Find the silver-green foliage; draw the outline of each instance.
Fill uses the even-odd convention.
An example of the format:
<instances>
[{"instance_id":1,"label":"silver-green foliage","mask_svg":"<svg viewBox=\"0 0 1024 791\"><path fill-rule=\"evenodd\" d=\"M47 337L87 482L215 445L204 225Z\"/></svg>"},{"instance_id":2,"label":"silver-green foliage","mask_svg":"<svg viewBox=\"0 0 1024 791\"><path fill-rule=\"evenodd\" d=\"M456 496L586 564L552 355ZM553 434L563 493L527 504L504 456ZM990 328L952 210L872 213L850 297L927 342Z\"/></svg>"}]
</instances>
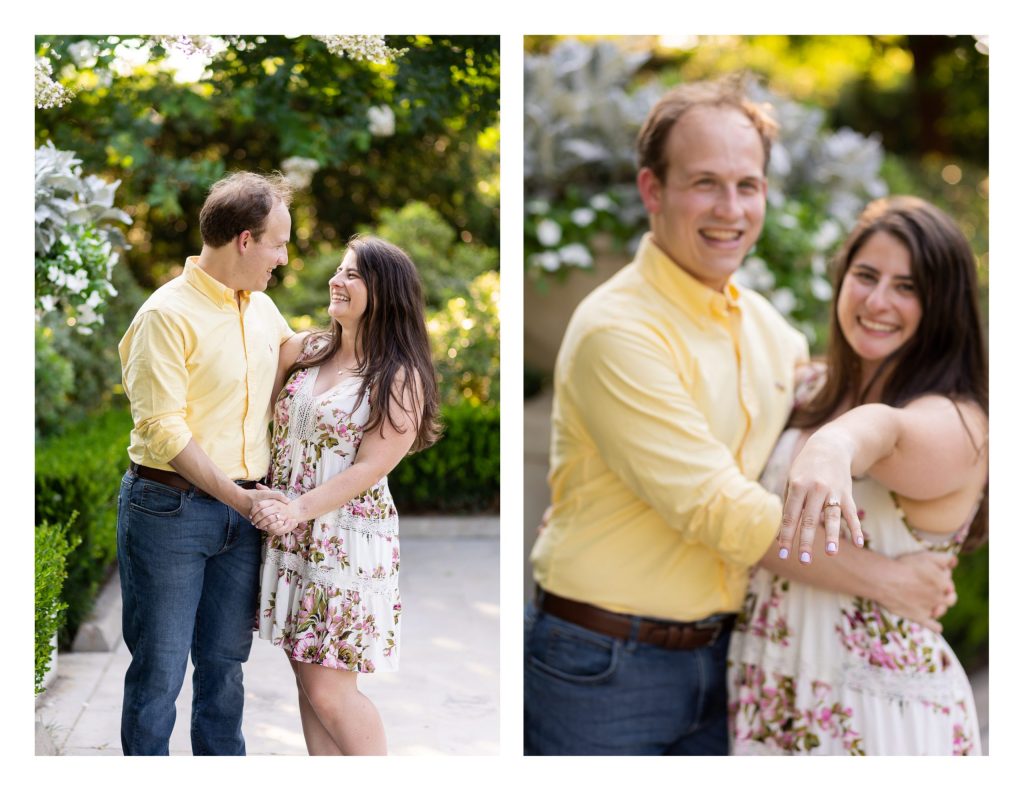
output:
<instances>
[{"instance_id":1,"label":"silver-green foliage","mask_svg":"<svg viewBox=\"0 0 1024 791\"><path fill-rule=\"evenodd\" d=\"M35 240L36 308L39 316L61 309L82 331L102 321L101 313L110 297L117 295L110 278L118 259L117 248L127 247L123 233L111 222L132 223L131 217L113 205L115 192L121 181L108 182L95 175L82 175L80 161L73 151L61 151L49 141L35 151Z\"/></svg>"},{"instance_id":2,"label":"silver-green foliage","mask_svg":"<svg viewBox=\"0 0 1024 791\"><path fill-rule=\"evenodd\" d=\"M525 64L524 162L526 183L525 246L527 269L536 277L564 274L569 267L588 268L597 235L610 236L619 247L632 249L648 224L635 187L635 138L648 111L676 77L672 72L654 80L639 73L649 56L626 53L610 42L592 44L566 39L546 54L528 55ZM827 262L867 201L888 192L880 174L884 153L879 140L848 129L829 130L823 109L794 102L753 83L749 88L753 100L769 104L781 127L770 162L768 208L764 233L738 278L765 294L813 340L818 339L831 289L826 277Z\"/></svg>"}]
</instances>

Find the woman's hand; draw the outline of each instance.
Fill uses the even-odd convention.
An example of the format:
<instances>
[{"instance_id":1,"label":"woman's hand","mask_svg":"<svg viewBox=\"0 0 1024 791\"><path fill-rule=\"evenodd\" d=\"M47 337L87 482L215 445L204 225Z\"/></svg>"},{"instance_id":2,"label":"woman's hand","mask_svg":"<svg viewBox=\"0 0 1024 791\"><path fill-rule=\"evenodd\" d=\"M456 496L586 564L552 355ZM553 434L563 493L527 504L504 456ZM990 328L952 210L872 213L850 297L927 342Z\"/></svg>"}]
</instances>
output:
<instances>
[{"instance_id":1,"label":"woman's hand","mask_svg":"<svg viewBox=\"0 0 1024 791\"><path fill-rule=\"evenodd\" d=\"M799 528L799 555L801 563L810 563L814 535L820 523L824 521L826 536L826 554L836 554L838 550L841 520L845 519L853 541L858 546L863 546L863 535L852 493L852 453L841 433L826 426L810 437L791 465L783 510L782 524L778 539L780 545L779 558L786 559L791 553L794 535Z\"/></svg>"},{"instance_id":2,"label":"woman's hand","mask_svg":"<svg viewBox=\"0 0 1024 791\"><path fill-rule=\"evenodd\" d=\"M271 535L279 536L293 531L299 524L297 509L294 501L283 502L276 499L265 499L254 503L248 519L256 528L264 531ZM261 484L257 484L257 488L261 490L268 489Z\"/></svg>"}]
</instances>

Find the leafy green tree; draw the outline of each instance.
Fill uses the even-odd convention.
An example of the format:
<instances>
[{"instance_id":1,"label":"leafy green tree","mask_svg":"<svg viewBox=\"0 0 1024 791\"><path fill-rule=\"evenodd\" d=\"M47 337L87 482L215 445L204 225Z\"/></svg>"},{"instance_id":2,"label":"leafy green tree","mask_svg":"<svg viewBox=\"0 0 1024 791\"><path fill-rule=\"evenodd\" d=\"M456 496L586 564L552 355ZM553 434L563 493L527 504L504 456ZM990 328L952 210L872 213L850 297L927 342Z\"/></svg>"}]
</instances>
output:
<instances>
[{"instance_id":1,"label":"leafy green tree","mask_svg":"<svg viewBox=\"0 0 1024 791\"><path fill-rule=\"evenodd\" d=\"M495 247L498 239L497 122L499 75L497 37L389 37L388 44L407 51L384 65L340 56L314 37L256 37L223 42L197 81L175 82L173 44L139 37L47 37L37 38L37 53L50 59L58 82L76 94L71 102L37 112L36 141L75 151L88 171L123 180L118 197L134 221L126 260L141 285L153 289L201 245L196 217L209 185L230 169L280 170L287 159L314 162L312 180L296 201L296 244L299 257L316 252L318 243L343 240L360 224L372 222L381 209L423 199L460 232Z\"/></svg>"}]
</instances>

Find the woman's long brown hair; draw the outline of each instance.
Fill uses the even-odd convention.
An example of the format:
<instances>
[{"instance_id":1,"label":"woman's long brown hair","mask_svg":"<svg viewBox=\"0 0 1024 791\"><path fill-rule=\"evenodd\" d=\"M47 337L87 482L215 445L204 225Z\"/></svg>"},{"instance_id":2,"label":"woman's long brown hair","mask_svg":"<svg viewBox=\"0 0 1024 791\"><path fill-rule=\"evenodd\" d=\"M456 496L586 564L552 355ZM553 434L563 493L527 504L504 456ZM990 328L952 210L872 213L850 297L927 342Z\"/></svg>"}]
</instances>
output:
<instances>
[{"instance_id":1,"label":"woman's long brown hair","mask_svg":"<svg viewBox=\"0 0 1024 791\"><path fill-rule=\"evenodd\" d=\"M419 451L433 444L440 436L438 388L424 316L424 299L420 278L415 266L406 253L396 246L372 236L356 236L349 241L348 249L355 253L356 266L366 285L367 299L366 309L358 324L356 349L362 349L355 372L363 378L357 399L357 404L369 392L370 414L364 432L380 428L385 417L397 431L393 410L397 407L412 417L416 426L416 436L410 452ZM341 344L343 329L337 321L332 320L330 329L315 331L307 343L323 338L329 341L311 356L297 360L288 371L286 379L297 370L318 365L333 356ZM402 381L398 393L394 392L398 378ZM422 388L422 399L418 392L417 381Z\"/></svg>"},{"instance_id":2,"label":"woman's long brown hair","mask_svg":"<svg viewBox=\"0 0 1024 791\"><path fill-rule=\"evenodd\" d=\"M826 357L827 375L822 389L793 415L791 426L815 429L836 415L852 392L854 407L864 403L868 393L884 377L880 402L897 408L920 396L932 393L950 398L959 411L958 402L975 401L988 415L988 375L984 333L978 302L977 266L967 239L948 215L926 201L911 196L894 196L869 203L838 255L835 268L829 344ZM912 279L922 310L920 325L912 338L880 364L870 381L862 384L862 363L840 329L837 306L840 289L855 256L869 238L877 232L886 232L900 241L910 253ZM986 541L988 525L988 483L972 523L963 549L972 550ZM978 441L967 431L980 457L987 449L987 438Z\"/></svg>"}]
</instances>

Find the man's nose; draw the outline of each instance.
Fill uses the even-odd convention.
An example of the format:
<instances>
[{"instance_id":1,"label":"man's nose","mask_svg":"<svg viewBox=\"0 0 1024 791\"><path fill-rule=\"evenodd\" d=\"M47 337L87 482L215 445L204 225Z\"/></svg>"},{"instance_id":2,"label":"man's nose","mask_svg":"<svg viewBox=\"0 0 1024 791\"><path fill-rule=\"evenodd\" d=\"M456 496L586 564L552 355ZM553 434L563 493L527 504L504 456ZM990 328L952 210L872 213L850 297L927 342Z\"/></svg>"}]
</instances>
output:
<instances>
[{"instance_id":1,"label":"man's nose","mask_svg":"<svg viewBox=\"0 0 1024 791\"><path fill-rule=\"evenodd\" d=\"M734 186L726 185L719 191L714 209L716 216L728 219L734 219L741 216L741 212L738 192Z\"/></svg>"}]
</instances>

